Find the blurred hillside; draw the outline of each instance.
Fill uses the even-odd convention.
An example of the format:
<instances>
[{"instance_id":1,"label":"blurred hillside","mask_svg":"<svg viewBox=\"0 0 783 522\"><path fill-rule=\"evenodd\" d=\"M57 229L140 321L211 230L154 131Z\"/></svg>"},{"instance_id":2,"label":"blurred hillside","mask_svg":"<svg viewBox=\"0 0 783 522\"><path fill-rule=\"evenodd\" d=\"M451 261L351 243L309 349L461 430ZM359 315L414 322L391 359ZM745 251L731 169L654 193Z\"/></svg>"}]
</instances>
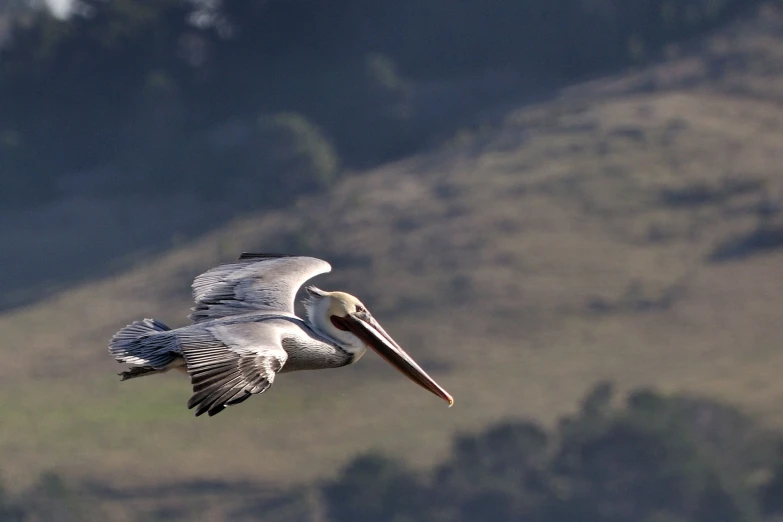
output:
<instances>
[{"instance_id":1,"label":"blurred hillside","mask_svg":"<svg viewBox=\"0 0 783 522\"><path fill-rule=\"evenodd\" d=\"M0 517L4 520L188 520L376 522L472 521L476 520L550 522L578 521L603 522L647 521L652 522L776 522L782 512L780 493L783 486L783 451L779 448L781 434L766 432L735 408L701 397L662 394L639 388L620 401L610 383L598 383L583 398L576 413L561 417L552 430L530 420L508 421L453 438L448 457L429 470L413 470L403 462L375 453L357 455L329 479L289 487L235 480L200 480L152 486L145 484L119 488L105 483L68 481L49 472L22 493L0 496Z\"/></svg>"},{"instance_id":2,"label":"blurred hillside","mask_svg":"<svg viewBox=\"0 0 783 522\"><path fill-rule=\"evenodd\" d=\"M509 107L551 96L556 87L673 53L691 37L724 24L758 3L750 0L639 0L632 2L613 0L446 2L439 0L406 0L402 2L331 1L206 2L115 0L80 1L79 15L61 22L42 13L19 20L13 40L0 54L0 162L4 182L0 188L2 237L24 226L27 233L10 241L0 282L4 289L0 306L14 306L77 281L129 267L127 252L142 250L164 251L177 241L199 235L246 211L283 207L304 193L320 190L356 171L414 154L449 140L460 128L495 120ZM77 235L54 231L51 222L83 232ZM61 260L56 269L44 260L54 254Z\"/></svg>"},{"instance_id":3,"label":"blurred hillside","mask_svg":"<svg viewBox=\"0 0 783 522\"><path fill-rule=\"evenodd\" d=\"M155 46L183 38L156 25L164 14L176 26L189 12L173 3L140 16L140 29L107 36L92 26L103 11L77 29L44 18L17 38L28 46L3 55L1 96L19 96L20 105L0 107L0 120L6 123L1 167L14 187L1 209L6 293L0 327L4 339L0 359L0 453L10 490L36 486L40 472L53 470L75 480L107 483L106 499L143 487L207 481L274 483L277 489L329 476L358 452L380 450L419 472L447 461L453 433L476 431L503 418L527 416L551 430L598 380L610 379L623 391L642 386L717 397L747 411L763 429L780 428L780 296L783 289L783 81L783 10L770 2L728 20L740 4L725 3L701 24L644 41L649 61L629 67L639 51L633 23L588 53L594 58L611 48L617 61L575 60L581 67L558 72L589 35L579 36L540 63L512 62L513 54L486 52L480 64L459 62L459 56L481 56L478 48L443 56L443 71L418 62L443 50L419 46L418 53L369 46L349 56L321 44L351 32L303 30L325 54L322 69L278 66L290 83L267 83L248 63L270 66L281 51L237 51L241 33L229 20L255 20L251 13L208 13L204 29L182 24L183 30L209 42L207 57L230 48L209 66L190 66ZM335 269L316 281L322 288L346 290L361 297L386 327L457 399L450 411L371 357L341 370L285 375L268 393L205 423L185 409L189 383L173 376L119 384L104 345L114 331L136 318L153 316L176 326L185 323L192 277L246 249L322 255ZM332 86L360 85L356 77L388 86L368 99ZM109 40L100 67L78 53ZM36 56L28 43L46 41L62 42ZM684 510L662 520L706 520ZM282 2L267 9L302 8L308 2ZM165 89L144 99L147 80ZM243 89L217 92L218 78ZM91 66L104 83L84 84ZM312 23L327 21L325 13L313 12ZM226 74L213 71L236 59ZM42 77L54 83L31 90ZM251 31L272 40L275 31ZM114 1L106 9L137 4Z\"/></svg>"}]
</instances>

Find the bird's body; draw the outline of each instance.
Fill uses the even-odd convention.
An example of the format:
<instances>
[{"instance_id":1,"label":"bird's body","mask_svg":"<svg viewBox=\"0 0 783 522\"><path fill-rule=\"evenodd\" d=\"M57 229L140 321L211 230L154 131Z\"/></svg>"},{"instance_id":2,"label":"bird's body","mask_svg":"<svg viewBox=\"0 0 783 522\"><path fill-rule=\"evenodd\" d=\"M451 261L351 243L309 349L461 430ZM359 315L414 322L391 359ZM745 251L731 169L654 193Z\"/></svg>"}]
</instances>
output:
<instances>
[{"instance_id":1,"label":"bird's body","mask_svg":"<svg viewBox=\"0 0 783 522\"><path fill-rule=\"evenodd\" d=\"M239 262L217 267L197 277L192 285L195 303L190 316L192 324L173 330L153 319L138 321L119 331L111 340L109 351L120 362L134 366L121 374L126 379L177 370L190 374L194 392L187 405L199 415L206 412L213 416L227 406L240 403L252 395L266 391L272 384L277 373L341 367L357 361L371 347L415 382L452 403L450 395L433 381L386 333L357 299L341 292L327 292L308 286L307 319L294 315L294 301L297 290L309 277L330 271L329 263L316 258L244 253Z\"/></svg>"}]
</instances>

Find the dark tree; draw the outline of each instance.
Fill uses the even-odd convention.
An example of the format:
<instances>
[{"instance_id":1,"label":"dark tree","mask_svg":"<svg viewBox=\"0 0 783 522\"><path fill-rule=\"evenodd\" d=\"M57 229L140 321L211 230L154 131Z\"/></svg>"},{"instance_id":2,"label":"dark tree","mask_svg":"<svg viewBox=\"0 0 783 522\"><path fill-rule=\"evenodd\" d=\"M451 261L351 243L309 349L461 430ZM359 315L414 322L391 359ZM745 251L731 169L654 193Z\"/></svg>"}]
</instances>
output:
<instances>
[{"instance_id":1,"label":"dark tree","mask_svg":"<svg viewBox=\"0 0 783 522\"><path fill-rule=\"evenodd\" d=\"M345 468L337 479L324 487L324 494L330 519L343 522L362 522L366 521L389 522L403 522L419 520L427 513L426 489L423 483L412 473L394 461L375 455L365 455L355 459Z\"/></svg>"},{"instance_id":2,"label":"dark tree","mask_svg":"<svg viewBox=\"0 0 783 522\"><path fill-rule=\"evenodd\" d=\"M693 521L750 521L756 519L751 503L742 494L731 489L712 461L689 433L685 418L680 414L675 401L647 391L639 391L629 396L627 409L599 422L585 411L573 421L564 424L561 446L553 461L552 471L562 478L567 493L564 502L554 502L550 516L553 520L575 518L581 515L597 522L622 522L628 520L643 520L659 512Z\"/></svg>"}]
</instances>

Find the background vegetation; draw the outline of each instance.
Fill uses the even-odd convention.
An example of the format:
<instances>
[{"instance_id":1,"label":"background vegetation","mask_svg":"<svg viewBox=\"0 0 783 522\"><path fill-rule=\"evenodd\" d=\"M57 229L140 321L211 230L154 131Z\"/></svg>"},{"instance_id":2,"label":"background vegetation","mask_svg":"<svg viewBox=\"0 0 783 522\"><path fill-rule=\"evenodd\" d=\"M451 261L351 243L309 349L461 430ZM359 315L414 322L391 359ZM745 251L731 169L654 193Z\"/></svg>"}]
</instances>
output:
<instances>
[{"instance_id":1,"label":"background vegetation","mask_svg":"<svg viewBox=\"0 0 783 522\"><path fill-rule=\"evenodd\" d=\"M269 185L255 174L286 138L276 133L302 135L286 154L311 154L311 173L303 166L289 176L314 177L317 185L336 173L335 155L349 167L367 166L412 153L446 136L488 100L459 100L457 114L432 108L439 83L488 71L502 72L539 90L658 57L666 47L724 23L755 0L571 0L558 2L498 0L485 2L430 0L376 1L340 0L326 3L314 0L206 3L165 0L159 2L83 0L78 15L62 22L42 13L16 25L13 38L0 57L0 164L5 180L1 195L4 205L28 205L58 196L63 174L114 166L122 175L104 174L103 186L109 191L181 191L184 187L211 194L217 168L222 184L253 182L256 191ZM301 124L257 129L258 123L282 112L296 114ZM262 196L264 207L286 200ZM294 194L310 184L293 183L288 187Z\"/></svg>"},{"instance_id":2,"label":"background vegetation","mask_svg":"<svg viewBox=\"0 0 783 522\"><path fill-rule=\"evenodd\" d=\"M586 395L577 413L561 418L553 431L531 421L506 421L476 433L456 436L448 459L426 472L414 472L398 461L373 452L355 457L334 478L282 491L260 485L239 485L244 496L228 515L234 520L325 520L337 522L456 521L494 520L499 522L523 520L538 522L588 521L595 522L748 522L766 520L781 514L783 456L781 435L764 430L734 408L698 397L666 396L648 389L634 390L620 405L609 383L600 383ZM89 495L111 495L119 492L86 485L80 498L60 476L48 473L29 490L15 496L0 496L0 520L100 520L106 515L90 505ZM198 507L179 507L172 510L136 511L133 520L202 519ZM182 485L185 506L198 503L205 484ZM125 491L128 503L145 497L140 491ZM205 487L228 491L238 486L226 482ZM162 488L151 495L164 500L172 493Z\"/></svg>"},{"instance_id":3,"label":"background vegetation","mask_svg":"<svg viewBox=\"0 0 783 522\"><path fill-rule=\"evenodd\" d=\"M458 521L477 520L693 522L775 520L783 516L780 314L783 234L782 10L780 2L722 1L328 1L209 2L88 0L66 21L14 5L11 35L0 53L0 287L0 470L5 478L0 520L159 520ZM195 274L246 249L321 254L336 268L323 285L359 294L393 334L458 398L453 410L442 409L370 357L346 370L285 376L268 395L225 413L218 423L196 422L185 408L187 381L161 378L119 386L104 346L114 330L143 315L179 325L189 305L188 284Z\"/></svg>"}]
</instances>

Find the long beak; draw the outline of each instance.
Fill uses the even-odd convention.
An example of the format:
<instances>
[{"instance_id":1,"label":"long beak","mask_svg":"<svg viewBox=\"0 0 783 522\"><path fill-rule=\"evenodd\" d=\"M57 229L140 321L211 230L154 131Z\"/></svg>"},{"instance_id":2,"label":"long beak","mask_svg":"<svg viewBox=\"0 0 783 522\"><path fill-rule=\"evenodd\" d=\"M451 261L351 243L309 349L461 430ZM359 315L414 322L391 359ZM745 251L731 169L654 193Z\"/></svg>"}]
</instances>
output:
<instances>
[{"instance_id":1,"label":"long beak","mask_svg":"<svg viewBox=\"0 0 783 522\"><path fill-rule=\"evenodd\" d=\"M439 385L403 350L368 312L360 312L349 315L342 320L343 324L383 358L412 381L449 403L449 407L453 406L454 401L451 395Z\"/></svg>"}]
</instances>

